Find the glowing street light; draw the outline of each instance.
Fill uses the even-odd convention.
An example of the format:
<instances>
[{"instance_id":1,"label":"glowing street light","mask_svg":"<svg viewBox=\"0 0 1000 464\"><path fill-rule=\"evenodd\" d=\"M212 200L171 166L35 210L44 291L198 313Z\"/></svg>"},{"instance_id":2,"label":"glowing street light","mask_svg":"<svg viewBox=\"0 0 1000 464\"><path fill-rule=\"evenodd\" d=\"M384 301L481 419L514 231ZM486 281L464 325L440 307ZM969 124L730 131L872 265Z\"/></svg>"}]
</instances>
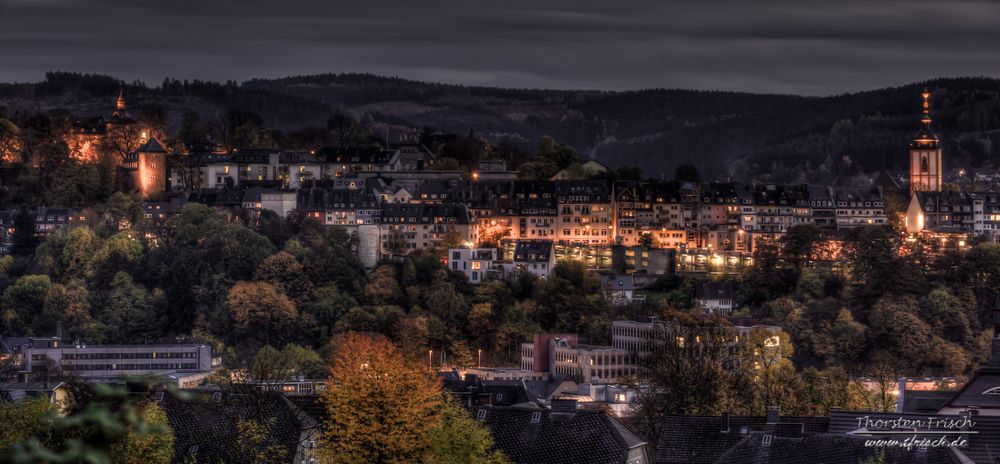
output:
<instances>
[{"instance_id":1,"label":"glowing street light","mask_svg":"<svg viewBox=\"0 0 1000 464\"><path fill-rule=\"evenodd\" d=\"M430 349L428 351L428 365L429 369L432 369L432 359L433 351L434 350Z\"/></svg>"},{"instance_id":2,"label":"glowing street light","mask_svg":"<svg viewBox=\"0 0 1000 464\"><path fill-rule=\"evenodd\" d=\"M478 354L478 359L477 366L481 368L481 359L482 349L479 349L477 350Z\"/></svg>"}]
</instances>

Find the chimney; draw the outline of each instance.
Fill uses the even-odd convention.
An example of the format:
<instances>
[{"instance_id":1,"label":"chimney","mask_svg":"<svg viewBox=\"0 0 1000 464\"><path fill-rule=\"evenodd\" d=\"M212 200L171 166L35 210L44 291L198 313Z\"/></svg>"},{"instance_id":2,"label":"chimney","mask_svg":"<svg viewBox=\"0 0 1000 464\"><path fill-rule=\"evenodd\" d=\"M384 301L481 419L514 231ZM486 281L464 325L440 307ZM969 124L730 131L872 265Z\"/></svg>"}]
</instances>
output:
<instances>
[{"instance_id":1,"label":"chimney","mask_svg":"<svg viewBox=\"0 0 1000 464\"><path fill-rule=\"evenodd\" d=\"M775 406L768 406L766 413L766 424L770 425L771 424L778 424L780 417L779 407Z\"/></svg>"},{"instance_id":2,"label":"chimney","mask_svg":"<svg viewBox=\"0 0 1000 464\"><path fill-rule=\"evenodd\" d=\"M905 401L906 383L906 377L898 377L898 392L896 406L896 412L901 414L904 410Z\"/></svg>"},{"instance_id":3,"label":"chimney","mask_svg":"<svg viewBox=\"0 0 1000 464\"><path fill-rule=\"evenodd\" d=\"M731 428L731 423L730 412L727 411L722 413L721 418L721 425L720 432L724 433L728 433Z\"/></svg>"}]
</instances>

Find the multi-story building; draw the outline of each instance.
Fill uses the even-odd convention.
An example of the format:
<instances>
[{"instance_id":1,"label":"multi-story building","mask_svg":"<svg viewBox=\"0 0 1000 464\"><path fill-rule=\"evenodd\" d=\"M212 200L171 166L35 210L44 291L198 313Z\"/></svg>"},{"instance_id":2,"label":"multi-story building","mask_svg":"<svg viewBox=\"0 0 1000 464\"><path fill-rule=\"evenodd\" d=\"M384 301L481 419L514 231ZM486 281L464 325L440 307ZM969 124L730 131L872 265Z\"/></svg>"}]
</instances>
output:
<instances>
[{"instance_id":1,"label":"multi-story building","mask_svg":"<svg viewBox=\"0 0 1000 464\"><path fill-rule=\"evenodd\" d=\"M558 203L558 217L555 240L566 243L596 245L609 243L610 233L612 229L611 218L612 204L607 182L603 181L567 181L554 184Z\"/></svg>"},{"instance_id":2,"label":"multi-story building","mask_svg":"<svg viewBox=\"0 0 1000 464\"><path fill-rule=\"evenodd\" d=\"M452 247L463 244L470 245L477 241L476 230L470 219L467 208L461 204L448 203L450 204L388 204L382 205L379 229L383 255L388 256L405 254L412 250L442 247Z\"/></svg>"},{"instance_id":3,"label":"multi-story building","mask_svg":"<svg viewBox=\"0 0 1000 464\"><path fill-rule=\"evenodd\" d=\"M26 342L19 347L20 353L19 377L23 380L60 375L72 376L88 380L108 380L130 376L158 375L211 372L219 363L213 359L211 346L201 344L104 345L66 344L58 337L28 337Z\"/></svg>"},{"instance_id":4,"label":"multi-story building","mask_svg":"<svg viewBox=\"0 0 1000 464\"><path fill-rule=\"evenodd\" d=\"M671 325L662 321L650 320L639 321L624 320L612 322L612 342L610 346L598 346L579 344L577 336L566 334L536 334L533 343L523 343L521 347L521 369L529 371L546 371L552 374L566 375L579 383L601 384L618 383L624 378L644 375L643 359L651 353L658 344L669 340L684 343L682 338L678 338ZM783 330L776 326L750 325L737 325L733 327L735 339L729 342L734 345L748 341L750 334L756 331L763 331L776 336ZM780 344L780 337L771 337L776 339Z\"/></svg>"},{"instance_id":5,"label":"multi-story building","mask_svg":"<svg viewBox=\"0 0 1000 464\"><path fill-rule=\"evenodd\" d=\"M240 186L250 183L265 181L279 181L279 167L282 154L280 150L264 149L247 149L238 152L208 155L203 161L204 183L204 188L228 188Z\"/></svg>"},{"instance_id":6,"label":"multi-story building","mask_svg":"<svg viewBox=\"0 0 1000 464\"><path fill-rule=\"evenodd\" d=\"M15 235L24 231L17 231L18 216L24 214L28 216L28 220L34 223L34 230L29 232L39 237L44 237L62 228L87 221L83 210L68 208L40 207L36 209L20 209L0 210L0 254L10 254Z\"/></svg>"},{"instance_id":7,"label":"multi-story building","mask_svg":"<svg viewBox=\"0 0 1000 464\"><path fill-rule=\"evenodd\" d=\"M833 194L835 206L835 212L838 229L848 229L861 226L882 225L888 225L888 220L884 207L882 189L877 186L866 189L859 189L837 188L833 189Z\"/></svg>"},{"instance_id":8,"label":"multi-story building","mask_svg":"<svg viewBox=\"0 0 1000 464\"><path fill-rule=\"evenodd\" d=\"M924 232L955 233L964 235L968 237L981 236L992 242L1000 242L1000 192L982 192L943 191L939 192L917 192L912 196L906 212L905 224L907 232L913 234Z\"/></svg>"},{"instance_id":9,"label":"multi-story building","mask_svg":"<svg viewBox=\"0 0 1000 464\"><path fill-rule=\"evenodd\" d=\"M502 267L500 264L499 250L495 248L461 248L450 248L448 254L448 267L453 271L462 272L471 284L478 284L487 279L498 277L502 272Z\"/></svg>"},{"instance_id":10,"label":"multi-story building","mask_svg":"<svg viewBox=\"0 0 1000 464\"><path fill-rule=\"evenodd\" d=\"M515 274L521 272L525 272L539 278L548 278L556 263L553 248L553 242L545 240L524 240L515 242L510 258L504 261L510 263L508 274Z\"/></svg>"}]
</instances>

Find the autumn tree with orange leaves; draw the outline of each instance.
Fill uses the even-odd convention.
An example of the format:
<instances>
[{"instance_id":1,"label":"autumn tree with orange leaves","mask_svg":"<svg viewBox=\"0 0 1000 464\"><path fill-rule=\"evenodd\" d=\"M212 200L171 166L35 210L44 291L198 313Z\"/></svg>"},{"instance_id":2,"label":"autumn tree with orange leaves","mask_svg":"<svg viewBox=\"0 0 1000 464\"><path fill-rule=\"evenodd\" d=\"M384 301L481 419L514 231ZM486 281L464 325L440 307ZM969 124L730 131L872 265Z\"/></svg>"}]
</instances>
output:
<instances>
[{"instance_id":1,"label":"autumn tree with orange leaves","mask_svg":"<svg viewBox=\"0 0 1000 464\"><path fill-rule=\"evenodd\" d=\"M330 418L323 428L320 456L323 463L408 463L425 461L429 452L433 432L442 422L442 398L440 383L427 368L406 360L390 341L349 333L343 337L333 358L330 378L321 396Z\"/></svg>"}]
</instances>

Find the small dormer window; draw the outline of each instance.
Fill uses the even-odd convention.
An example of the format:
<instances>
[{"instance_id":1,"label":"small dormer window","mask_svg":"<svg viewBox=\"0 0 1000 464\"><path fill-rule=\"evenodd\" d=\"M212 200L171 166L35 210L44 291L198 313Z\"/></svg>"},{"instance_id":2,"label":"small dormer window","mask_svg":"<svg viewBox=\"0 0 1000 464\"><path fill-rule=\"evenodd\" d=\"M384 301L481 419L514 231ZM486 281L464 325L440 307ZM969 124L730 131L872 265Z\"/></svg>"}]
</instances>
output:
<instances>
[{"instance_id":1,"label":"small dormer window","mask_svg":"<svg viewBox=\"0 0 1000 464\"><path fill-rule=\"evenodd\" d=\"M480 420L484 420L486 419L487 411L486 409L481 409L477 411L476 419Z\"/></svg>"},{"instance_id":2,"label":"small dormer window","mask_svg":"<svg viewBox=\"0 0 1000 464\"><path fill-rule=\"evenodd\" d=\"M532 415L531 419L531 423L536 424L540 423L541 416L541 412L533 412Z\"/></svg>"}]
</instances>

